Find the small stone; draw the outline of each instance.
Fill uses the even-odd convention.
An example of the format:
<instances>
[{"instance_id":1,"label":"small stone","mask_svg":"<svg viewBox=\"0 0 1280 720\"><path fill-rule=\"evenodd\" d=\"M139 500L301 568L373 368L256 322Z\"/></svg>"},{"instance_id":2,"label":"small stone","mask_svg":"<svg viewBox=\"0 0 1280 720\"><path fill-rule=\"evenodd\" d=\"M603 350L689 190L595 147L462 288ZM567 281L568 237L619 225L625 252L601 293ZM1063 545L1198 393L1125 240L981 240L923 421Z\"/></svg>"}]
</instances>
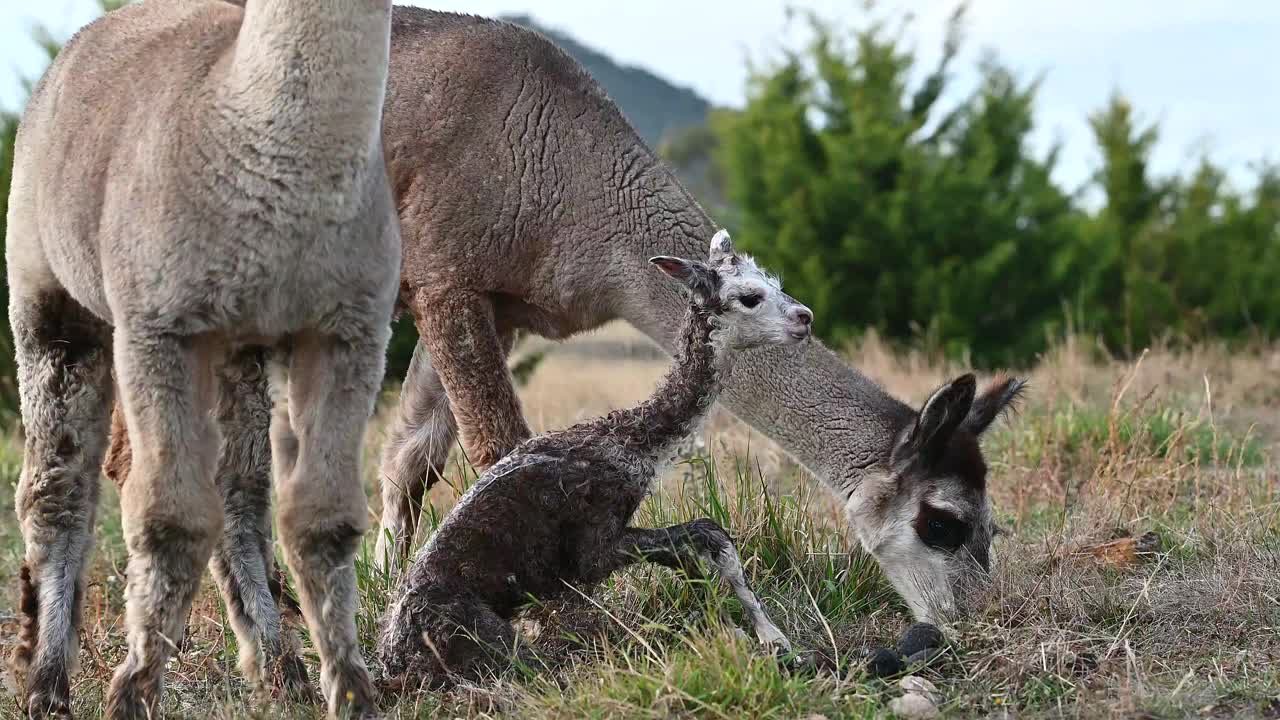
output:
<instances>
[{"instance_id":1,"label":"small stone","mask_svg":"<svg viewBox=\"0 0 1280 720\"><path fill-rule=\"evenodd\" d=\"M868 669L873 676L881 678L890 677L904 671L904 666L902 660L894 651L888 648L880 647L871 653L868 660Z\"/></svg>"},{"instance_id":2,"label":"small stone","mask_svg":"<svg viewBox=\"0 0 1280 720\"><path fill-rule=\"evenodd\" d=\"M911 720L926 720L939 717L940 713L935 703L926 696L914 693L909 693L890 702L889 709L897 716Z\"/></svg>"},{"instance_id":3,"label":"small stone","mask_svg":"<svg viewBox=\"0 0 1280 720\"><path fill-rule=\"evenodd\" d=\"M946 639L937 627L929 623L914 623L902 636L898 644L898 653L904 656L911 656L923 650L943 647Z\"/></svg>"},{"instance_id":4,"label":"small stone","mask_svg":"<svg viewBox=\"0 0 1280 720\"><path fill-rule=\"evenodd\" d=\"M942 697L936 686L931 682L926 679L916 675L908 675L901 678L898 683L899 687L907 694L916 694L924 696L928 698L936 704L941 702Z\"/></svg>"}]
</instances>

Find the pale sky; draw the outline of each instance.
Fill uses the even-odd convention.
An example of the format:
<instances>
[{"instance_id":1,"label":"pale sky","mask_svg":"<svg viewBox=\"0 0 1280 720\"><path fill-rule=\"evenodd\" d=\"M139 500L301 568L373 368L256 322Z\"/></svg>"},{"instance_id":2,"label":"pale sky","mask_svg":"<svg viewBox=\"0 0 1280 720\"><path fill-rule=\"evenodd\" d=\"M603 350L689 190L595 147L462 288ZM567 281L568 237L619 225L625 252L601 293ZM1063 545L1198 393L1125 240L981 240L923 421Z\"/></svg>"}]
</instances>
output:
<instances>
[{"instance_id":1,"label":"pale sky","mask_svg":"<svg viewBox=\"0 0 1280 720\"><path fill-rule=\"evenodd\" d=\"M1025 79L1044 73L1037 111L1036 142L1044 148L1057 139L1065 144L1057 178L1072 188L1084 182L1097 160L1088 135L1087 114L1101 106L1115 87L1131 97L1142 118L1159 121L1163 133L1155 164L1160 172L1187 166L1204 151L1228 166L1238 184L1250 184L1249 165L1260 158L1280 159L1280 0L974 0L970 3L964 53L954 67L959 87L972 88L979 53L989 48ZM520 12L568 33L624 63L645 67L674 83L689 86L717 104L737 106L743 102L747 58L763 59L783 41L787 5L814 8L827 17L853 19L864 16L860 0L648 0L631 4L589 0L440 0L412 3L485 15ZM0 106L13 108L21 97L17 72L38 73L41 56L26 36L31 25L42 21L63 38L95 15L95 0L0 0ZM917 16L909 34L927 64L937 56L946 17L956 3L948 0L900 0L879 3L882 9L904 9Z\"/></svg>"}]
</instances>

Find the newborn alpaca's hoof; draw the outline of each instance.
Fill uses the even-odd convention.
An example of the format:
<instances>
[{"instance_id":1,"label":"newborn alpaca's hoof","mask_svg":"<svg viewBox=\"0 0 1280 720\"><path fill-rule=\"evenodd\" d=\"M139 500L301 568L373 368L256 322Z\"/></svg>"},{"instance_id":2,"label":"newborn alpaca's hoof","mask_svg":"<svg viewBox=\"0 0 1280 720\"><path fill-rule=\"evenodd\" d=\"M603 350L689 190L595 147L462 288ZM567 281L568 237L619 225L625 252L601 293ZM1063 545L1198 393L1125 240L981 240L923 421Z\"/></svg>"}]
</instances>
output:
<instances>
[{"instance_id":1,"label":"newborn alpaca's hoof","mask_svg":"<svg viewBox=\"0 0 1280 720\"><path fill-rule=\"evenodd\" d=\"M757 630L757 641L765 652L779 658L785 657L793 654L792 645L782 632L775 627L765 627ZM740 640L749 641L749 635L740 628L734 628L734 636Z\"/></svg>"},{"instance_id":2,"label":"newborn alpaca's hoof","mask_svg":"<svg viewBox=\"0 0 1280 720\"><path fill-rule=\"evenodd\" d=\"M792 646L788 638L775 626L767 622L759 625L755 628L757 639L763 648L775 655L792 653Z\"/></svg>"},{"instance_id":3,"label":"newborn alpaca's hoof","mask_svg":"<svg viewBox=\"0 0 1280 720\"><path fill-rule=\"evenodd\" d=\"M788 674L807 677L813 677L823 673L834 674L838 671L838 665L831 657L820 651L814 650L812 651L797 651L777 657L781 669Z\"/></svg>"}]
</instances>

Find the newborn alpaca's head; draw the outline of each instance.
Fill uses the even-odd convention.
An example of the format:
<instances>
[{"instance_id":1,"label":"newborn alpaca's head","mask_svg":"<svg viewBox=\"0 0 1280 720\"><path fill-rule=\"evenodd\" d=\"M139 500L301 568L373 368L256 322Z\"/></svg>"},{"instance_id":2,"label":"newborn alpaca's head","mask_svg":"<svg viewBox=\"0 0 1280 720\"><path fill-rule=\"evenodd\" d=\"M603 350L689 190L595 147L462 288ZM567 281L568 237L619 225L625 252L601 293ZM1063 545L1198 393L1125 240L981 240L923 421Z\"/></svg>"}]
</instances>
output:
<instances>
[{"instance_id":1,"label":"newborn alpaca's head","mask_svg":"<svg viewBox=\"0 0 1280 720\"><path fill-rule=\"evenodd\" d=\"M766 345L783 345L800 343L810 339L813 314L808 308L783 292L778 279L759 268L751 257L737 253L727 231L721 229L711 240L708 263L667 256L652 257L650 262L671 277L679 281L690 291L694 303L711 315L721 337L734 349L744 349Z\"/></svg>"}]
</instances>

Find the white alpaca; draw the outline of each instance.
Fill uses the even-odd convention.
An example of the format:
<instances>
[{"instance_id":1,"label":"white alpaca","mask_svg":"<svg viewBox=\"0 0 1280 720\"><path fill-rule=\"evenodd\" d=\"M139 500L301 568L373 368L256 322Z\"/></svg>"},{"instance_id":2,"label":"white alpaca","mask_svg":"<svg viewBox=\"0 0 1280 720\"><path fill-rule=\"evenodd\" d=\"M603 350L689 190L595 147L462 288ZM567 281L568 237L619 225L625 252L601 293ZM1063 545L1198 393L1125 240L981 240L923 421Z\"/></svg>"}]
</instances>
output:
<instances>
[{"instance_id":1,"label":"white alpaca","mask_svg":"<svg viewBox=\"0 0 1280 720\"><path fill-rule=\"evenodd\" d=\"M111 718L155 717L166 662L181 639L190 603L223 524L222 502L213 480L220 439L213 418L216 368L244 344L270 345L288 367L289 422L273 431L282 541L321 660L321 683L331 711L372 709L373 694L356 640L353 553L368 521L358 469L363 430L380 383L401 247L379 136L389 53L390 0L250 0L246 5L204 0L132 4L89 25L70 41L33 93L18 134L7 238L11 318L17 349L27 450L16 503L26 543L22 644L15 654L30 716L69 715L69 681L102 458L112 404L112 361L132 444L133 466L121 497L129 555L127 595L128 655L112 680L106 711ZM259 671L257 637L241 637L250 676Z\"/></svg>"}]
</instances>

